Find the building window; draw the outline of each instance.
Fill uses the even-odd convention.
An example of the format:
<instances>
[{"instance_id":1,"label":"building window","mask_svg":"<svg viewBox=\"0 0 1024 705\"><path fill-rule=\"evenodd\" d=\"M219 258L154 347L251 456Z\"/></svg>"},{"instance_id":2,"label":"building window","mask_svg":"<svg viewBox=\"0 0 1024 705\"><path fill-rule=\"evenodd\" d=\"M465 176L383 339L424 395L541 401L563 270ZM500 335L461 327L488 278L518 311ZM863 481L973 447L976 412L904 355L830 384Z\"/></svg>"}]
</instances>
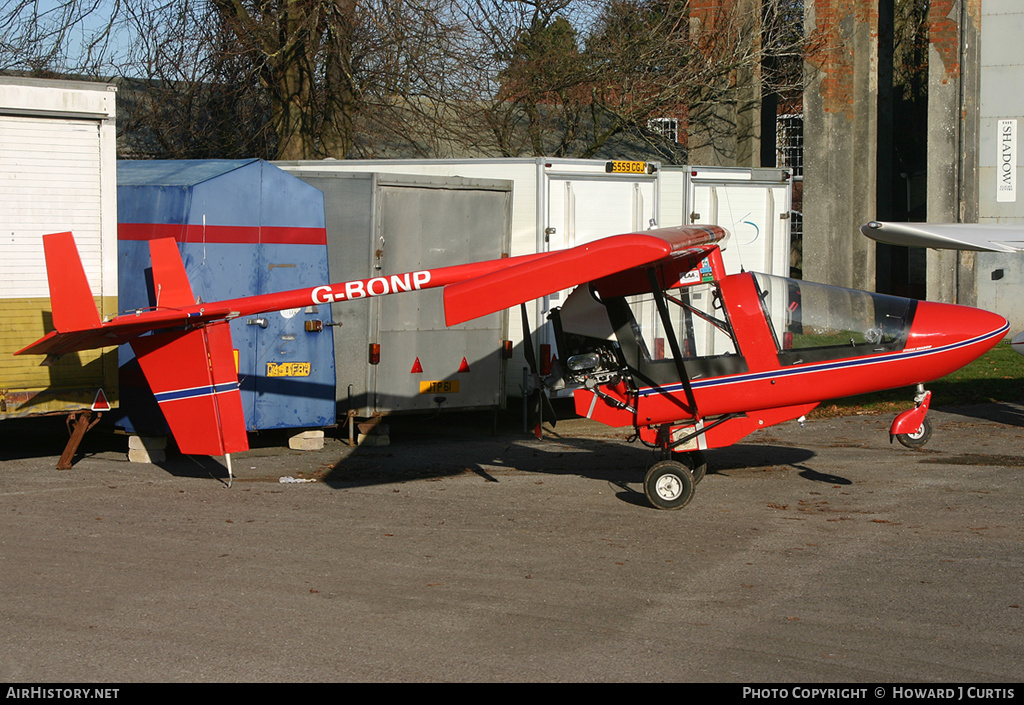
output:
<instances>
[{"instance_id":1,"label":"building window","mask_svg":"<svg viewBox=\"0 0 1024 705\"><path fill-rule=\"evenodd\" d=\"M790 217L791 259L791 264L798 270L802 270L802 236L803 232L802 213L803 149L803 114L785 114L778 116L776 124L776 144L777 166L789 170L793 179L793 187Z\"/></svg>"},{"instance_id":2,"label":"building window","mask_svg":"<svg viewBox=\"0 0 1024 705\"><path fill-rule=\"evenodd\" d=\"M803 160L803 114L778 115L777 123L776 140L777 166L789 169L794 177L802 176Z\"/></svg>"},{"instance_id":3,"label":"building window","mask_svg":"<svg viewBox=\"0 0 1024 705\"><path fill-rule=\"evenodd\" d=\"M656 134L674 142L678 142L678 135L679 121L675 118L657 118L648 120L648 129Z\"/></svg>"}]
</instances>

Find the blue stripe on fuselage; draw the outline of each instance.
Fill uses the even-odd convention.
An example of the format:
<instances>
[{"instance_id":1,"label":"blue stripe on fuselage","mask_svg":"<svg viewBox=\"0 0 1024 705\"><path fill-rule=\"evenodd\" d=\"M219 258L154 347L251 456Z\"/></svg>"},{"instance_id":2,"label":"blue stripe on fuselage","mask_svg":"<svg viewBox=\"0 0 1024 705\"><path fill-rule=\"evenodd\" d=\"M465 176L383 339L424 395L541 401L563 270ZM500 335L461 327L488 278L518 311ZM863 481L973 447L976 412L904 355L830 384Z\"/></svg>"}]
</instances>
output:
<instances>
[{"instance_id":1,"label":"blue stripe on fuselage","mask_svg":"<svg viewBox=\"0 0 1024 705\"><path fill-rule=\"evenodd\" d=\"M772 378L788 377L819 372L853 368L910 359L947 352L988 340L997 335L1003 335L1009 328L1009 323L997 330L966 340L940 347L909 351L904 351L816 364L799 365L760 372L711 378L702 380L698 379L690 380L691 388L695 390ZM645 396L668 393L684 390L682 382L657 388L647 388L639 390L638 395Z\"/></svg>"}]
</instances>

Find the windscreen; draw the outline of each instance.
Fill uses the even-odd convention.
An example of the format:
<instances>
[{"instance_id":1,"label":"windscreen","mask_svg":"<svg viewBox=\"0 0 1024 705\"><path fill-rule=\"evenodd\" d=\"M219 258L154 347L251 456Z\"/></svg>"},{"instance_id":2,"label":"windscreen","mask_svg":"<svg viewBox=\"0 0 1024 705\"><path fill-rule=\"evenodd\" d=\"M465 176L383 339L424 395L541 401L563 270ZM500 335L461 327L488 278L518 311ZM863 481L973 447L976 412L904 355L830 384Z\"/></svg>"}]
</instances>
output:
<instances>
[{"instance_id":1,"label":"windscreen","mask_svg":"<svg viewBox=\"0 0 1024 705\"><path fill-rule=\"evenodd\" d=\"M897 297L759 274L754 274L763 308L772 329L780 354L793 353L801 357L790 362L814 359L828 359L898 349L904 346L916 304L913 300Z\"/></svg>"}]
</instances>

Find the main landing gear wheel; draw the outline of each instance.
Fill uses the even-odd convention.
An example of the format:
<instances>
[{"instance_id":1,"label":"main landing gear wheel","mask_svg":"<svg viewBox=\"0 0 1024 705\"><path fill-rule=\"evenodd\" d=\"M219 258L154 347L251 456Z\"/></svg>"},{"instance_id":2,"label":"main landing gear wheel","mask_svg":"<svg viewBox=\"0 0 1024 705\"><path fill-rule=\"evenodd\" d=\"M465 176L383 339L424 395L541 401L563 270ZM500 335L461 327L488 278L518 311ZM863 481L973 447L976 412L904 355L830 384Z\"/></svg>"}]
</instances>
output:
<instances>
[{"instance_id":1,"label":"main landing gear wheel","mask_svg":"<svg viewBox=\"0 0 1024 705\"><path fill-rule=\"evenodd\" d=\"M919 429L911 433L903 434L896 434L896 439L905 447L914 449L925 445L930 438L932 433L932 429L929 419L925 417Z\"/></svg>"},{"instance_id":2,"label":"main landing gear wheel","mask_svg":"<svg viewBox=\"0 0 1024 705\"><path fill-rule=\"evenodd\" d=\"M672 460L664 460L654 464L648 471L644 481L644 491L647 498L656 509L679 509L687 505L694 495L695 482L690 470L685 464Z\"/></svg>"}]
</instances>

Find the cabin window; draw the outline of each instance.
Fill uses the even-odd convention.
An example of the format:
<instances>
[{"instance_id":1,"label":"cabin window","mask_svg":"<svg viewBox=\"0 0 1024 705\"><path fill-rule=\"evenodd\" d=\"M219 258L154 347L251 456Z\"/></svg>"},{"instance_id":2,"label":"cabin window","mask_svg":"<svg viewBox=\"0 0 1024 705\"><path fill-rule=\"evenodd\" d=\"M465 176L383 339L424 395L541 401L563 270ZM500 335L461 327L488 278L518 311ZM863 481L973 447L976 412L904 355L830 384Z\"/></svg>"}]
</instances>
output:
<instances>
[{"instance_id":1,"label":"cabin window","mask_svg":"<svg viewBox=\"0 0 1024 705\"><path fill-rule=\"evenodd\" d=\"M683 359L691 359L736 354L737 350L719 298L716 285L707 283L666 290L665 296L671 322ZM652 294L629 297L629 304L632 311L634 333L642 354L649 361L672 360L672 350L665 327Z\"/></svg>"},{"instance_id":2,"label":"cabin window","mask_svg":"<svg viewBox=\"0 0 1024 705\"><path fill-rule=\"evenodd\" d=\"M901 349L905 344L916 303L909 299L788 279L761 274L754 274L763 310L772 330L782 363L794 364Z\"/></svg>"}]
</instances>

